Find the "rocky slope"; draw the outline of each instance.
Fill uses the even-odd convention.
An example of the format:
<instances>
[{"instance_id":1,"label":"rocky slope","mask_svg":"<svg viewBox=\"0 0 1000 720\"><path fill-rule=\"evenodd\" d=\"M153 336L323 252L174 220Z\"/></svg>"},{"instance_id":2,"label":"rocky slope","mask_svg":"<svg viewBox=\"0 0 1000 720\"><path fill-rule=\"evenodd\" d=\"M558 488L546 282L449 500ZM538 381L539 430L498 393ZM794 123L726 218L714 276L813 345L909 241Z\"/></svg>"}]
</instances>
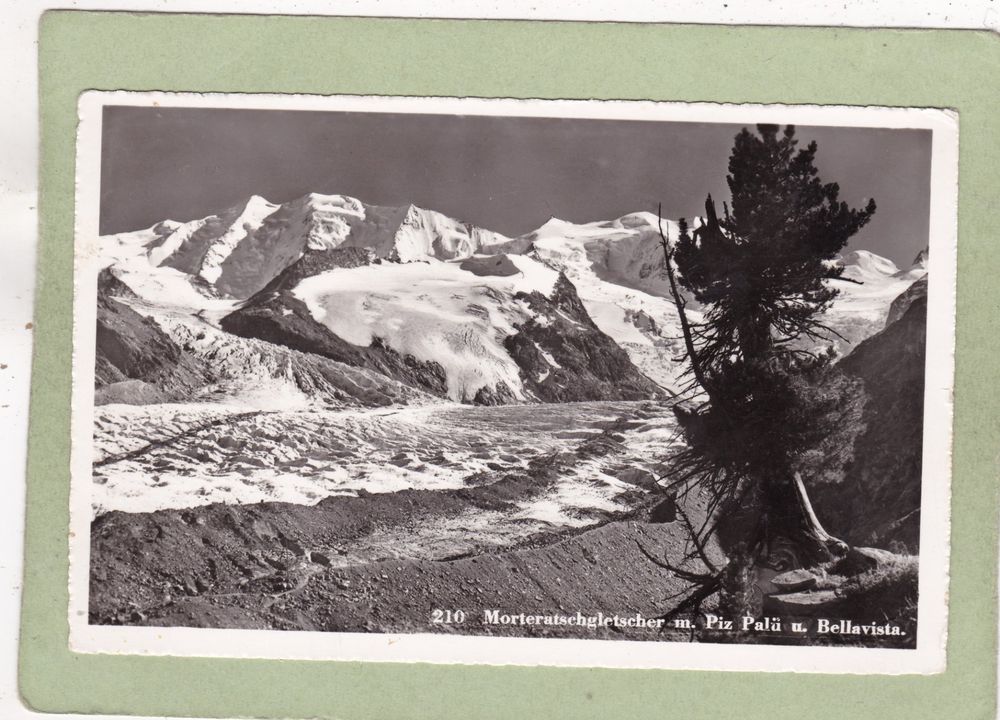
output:
<instances>
[{"instance_id":1,"label":"rocky slope","mask_svg":"<svg viewBox=\"0 0 1000 720\"><path fill-rule=\"evenodd\" d=\"M925 275L916 281L905 291L901 294L891 303L886 320L886 327L900 319L913 304L915 302L921 299L926 300L927 292L927 276Z\"/></svg>"},{"instance_id":2,"label":"rocky slope","mask_svg":"<svg viewBox=\"0 0 1000 720\"><path fill-rule=\"evenodd\" d=\"M832 337L831 343L843 355L847 355L860 343L886 326L890 312L890 305L919 279L926 277L926 253L920 253L909 268L901 269L888 259L867 251L851 251L837 261L845 268L844 276L849 282L839 281L831 284L838 290L839 295L826 315L824 322L841 337Z\"/></svg>"},{"instance_id":3,"label":"rocky slope","mask_svg":"<svg viewBox=\"0 0 1000 720\"><path fill-rule=\"evenodd\" d=\"M516 294L515 299L523 301L536 314L517 328L518 332L505 338L504 345L521 370L525 387L532 396L547 402L566 402L586 400L632 400L665 397L663 390L638 371L627 353L598 328L589 315L574 286L564 275L560 274L549 297L538 291Z\"/></svg>"},{"instance_id":4,"label":"rocky slope","mask_svg":"<svg viewBox=\"0 0 1000 720\"><path fill-rule=\"evenodd\" d=\"M209 378L203 367L170 338L154 319L142 316L122 301L135 297L134 292L106 268L98 278L95 377L95 401L98 405L111 402L137 403L164 402L185 397L208 382Z\"/></svg>"},{"instance_id":5,"label":"rocky slope","mask_svg":"<svg viewBox=\"0 0 1000 720\"><path fill-rule=\"evenodd\" d=\"M923 416L924 370L927 312L926 296L917 289L901 297L896 308L906 304L906 309L882 331L864 341L837 365L841 370L861 380L867 397L854 446L853 459L838 482L817 486L813 491L817 511L828 530L852 544L886 546L893 541L901 542L911 553L918 550Z\"/></svg>"},{"instance_id":6,"label":"rocky slope","mask_svg":"<svg viewBox=\"0 0 1000 720\"><path fill-rule=\"evenodd\" d=\"M683 554L683 531L675 525L638 520L613 522L596 529L556 541L555 537L538 538L520 548L448 561L387 559L363 565L330 568L326 554L308 551L292 540L287 550L275 535L263 541L267 554L251 549L253 559L238 568L206 558L191 569L176 565L155 571L160 589L147 595L132 594L143 588L131 582L126 564L111 566L92 580L96 602L91 608L92 623L158 626L215 627L348 632L433 632L487 635L645 640L689 639L687 631L645 629L552 627L485 624L483 612L597 614L655 618L669 609L660 597L685 590L687 582L667 575L640 550L639 543L653 551L673 550ZM168 543L175 546L176 524L164 523L162 532L150 527L146 548ZM459 626L431 623L433 609L462 609L466 620ZM108 526L106 547L131 529ZM699 561L689 560L684 568L696 573L704 569ZM180 536L193 535L186 544L201 541L200 534L182 530ZM270 517L254 525L266 534ZM109 524L122 519L108 518Z\"/></svg>"},{"instance_id":7,"label":"rocky slope","mask_svg":"<svg viewBox=\"0 0 1000 720\"><path fill-rule=\"evenodd\" d=\"M588 313L598 328L626 351L634 364L646 375L665 387L675 387L684 365L679 359L683 353L677 314L669 295L657 217L648 213L635 213L612 221L583 224L575 224L553 218L537 230L511 242L505 249L510 252L522 252L563 273L573 283ZM677 225L664 219L663 226L668 237L676 239ZM692 308L688 311L695 321L699 314Z\"/></svg>"}]
</instances>

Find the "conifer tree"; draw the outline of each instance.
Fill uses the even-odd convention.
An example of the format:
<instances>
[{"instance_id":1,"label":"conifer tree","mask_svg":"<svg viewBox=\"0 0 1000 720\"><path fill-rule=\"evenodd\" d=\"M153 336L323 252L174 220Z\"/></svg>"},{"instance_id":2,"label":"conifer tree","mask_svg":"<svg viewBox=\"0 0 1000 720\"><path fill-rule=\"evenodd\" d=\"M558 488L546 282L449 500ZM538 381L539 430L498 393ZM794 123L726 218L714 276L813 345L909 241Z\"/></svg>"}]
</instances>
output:
<instances>
[{"instance_id":1,"label":"conifer tree","mask_svg":"<svg viewBox=\"0 0 1000 720\"><path fill-rule=\"evenodd\" d=\"M838 184L821 182L815 165L816 143L799 150L793 126L757 125L757 135L744 128L735 138L727 178L732 203L724 203L721 218L711 195L706 199L704 219L694 229L682 220L678 240L672 247L661 230L670 287L680 314L688 364L690 402L675 408L687 445L670 459L670 483L683 491L693 487L709 491L709 521L693 532L699 549L711 533L726 532L730 554L745 565L769 565L780 568L809 566L843 552L847 547L824 531L811 507L799 470L801 457L842 428L845 414L858 410L852 382L829 371L833 353L814 350L834 332L823 324L823 314L837 294L830 281L845 280L834 258L876 212L872 199L860 210L840 200ZM732 560L728 568L701 577L702 589L688 600L688 608L715 590L736 572ZM702 320L693 323L685 310L689 297L701 304Z\"/></svg>"}]
</instances>

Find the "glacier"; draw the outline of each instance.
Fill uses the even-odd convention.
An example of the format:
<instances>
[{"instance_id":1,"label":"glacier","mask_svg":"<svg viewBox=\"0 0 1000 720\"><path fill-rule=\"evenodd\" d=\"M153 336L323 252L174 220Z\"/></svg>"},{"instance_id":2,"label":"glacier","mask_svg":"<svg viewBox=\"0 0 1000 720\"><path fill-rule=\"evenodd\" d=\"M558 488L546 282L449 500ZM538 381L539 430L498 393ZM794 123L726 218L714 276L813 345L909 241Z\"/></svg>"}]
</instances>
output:
<instances>
[{"instance_id":1,"label":"glacier","mask_svg":"<svg viewBox=\"0 0 1000 720\"><path fill-rule=\"evenodd\" d=\"M200 389L183 388L169 397L137 391L143 383L169 382L169 372L145 382L136 354L113 358L128 379L118 388L100 387L95 430L94 511L146 511L213 503L251 503L269 499L308 504L332 494L460 487L478 472L514 471L540 452L563 452L600 426L645 409L647 420L622 434L627 462L652 472L651 457L675 439L670 413L647 410L680 389L683 351L676 311L669 296L660 233L676 241L678 225L641 211L607 221L577 223L551 218L534 231L514 238L416 206L380 207L346 195L310 194L279 204L258 196L208 217L185 222L166 220L146 229L101 237L99 263L128 289L109 300L144 317L208 378ZM824 320L838 334L829 341L842 353L884 327L892 301L927 273L925 253L904 270L872 252L854 251L838 259L849 281L835 284L840 293ZM582 464L551 492L519 508L519 521L574 526L587 522L587 512L620 510L622 457Z\"/></svg>"}]
</instances>

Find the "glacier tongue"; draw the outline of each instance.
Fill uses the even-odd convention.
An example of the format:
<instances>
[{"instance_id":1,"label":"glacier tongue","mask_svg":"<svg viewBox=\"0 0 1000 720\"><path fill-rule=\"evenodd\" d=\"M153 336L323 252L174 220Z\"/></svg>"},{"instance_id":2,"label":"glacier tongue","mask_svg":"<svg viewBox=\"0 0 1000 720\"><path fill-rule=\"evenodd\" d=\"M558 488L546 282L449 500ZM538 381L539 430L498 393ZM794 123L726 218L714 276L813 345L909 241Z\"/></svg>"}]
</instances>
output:
<instances>
[{"instance_id":1,"label":"glacier tongue","mask_svg":"<svg viewBox=\"0 0 1000 720\"><path fill-rule=\"evenodd\" d=\"M304 279L293 289L293 294L307 305L314 319L351 344L367 348L377 337L400 354L441 365L447 377L449 398L468 402L483 388L495 388L501 383L512 390L517 400L526 400L518 366L504 348L504 339L537 314L513 297L519 292L551 294L558 273L528 257L509 257L511 266L504 265L499 274L488 274L479 267L477 273L454 262L429 261L335 269Z\"/></svg>"}]
</instances>

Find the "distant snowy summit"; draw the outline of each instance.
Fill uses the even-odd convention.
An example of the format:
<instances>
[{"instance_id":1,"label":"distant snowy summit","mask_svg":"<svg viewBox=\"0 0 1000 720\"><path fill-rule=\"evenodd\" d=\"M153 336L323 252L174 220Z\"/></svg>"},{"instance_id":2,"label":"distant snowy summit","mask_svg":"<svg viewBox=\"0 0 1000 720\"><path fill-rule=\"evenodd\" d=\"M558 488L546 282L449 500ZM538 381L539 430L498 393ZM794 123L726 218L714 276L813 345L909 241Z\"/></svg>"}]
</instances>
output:
<instances>
[{"instance_id":1,"label":"distant snowy summit","mask_svg":"<svg viewBox=\"0 0 1000 720\"><path fill-rule=\"evenodd\" d=\"M844 267L846 276L860 281L871 280L877 281L884 278L893 277L903 279L917 279L927 272L928 249L921 250L908 268L901 269L889 259L868 251L862 250L852 251L845 254L839 259L839 263Z\"/></svg>"},{"instance_id":2,"label":"distant snowy summit","mask_svg":"<svg viewBox=\"0 0 1000 720\"><path fill-rule=\"evenodd\" d=\"M189 222L163 221L145 230L102 237L101 245L106 267L139 298L134 308L158 320L181 341L191 343L181 327L192 316L218 330L314 354L380 374L420 390L466 402L486 403L651 397L661 388L676 389L684 364L678 317L669 292L661 232L673 243L678 238L678 224L644 211L609 220L578 224L551 217L536 230L514 238L413 205L391 207L368 204L350 196L310 194L279 204L259 196L210 216ZM925 253L905 272L874 252L854 251L839 258L849 282L836 282L841 293L827 315L826 322L839 335L832 339L842 353L885 326L891 303L927 271ZM688 310L695 322L700 316L694 304Z\"/></svg>"},{"instance_id":3,"label":"distant snowy summit","mask_svg":"<svg viewBox=\"0 0 1000 720\"><path fill-rule=\"evenodd\" d=\"M285 203L276 204L256 195L241 204L207 217L187 222L164 221L147 230L110 236L107 244L134 244L137 235L142 236L150 265L171 268L209 283L222 295L238 298L250 297L306 251L348 247L369 248L380 258L403 262L429 258L448 259L466 257L510 241L504 236L415 206L389 207L367 204L346 195L323 195L311 193Z\"/></svg>"},{"instance_id":4,"label":"distant snowy summit","mask_svg":"<svg viewBox=\"0 0 1000 720\"><path fill-rule=\"evenodd\" d=\"M899 272L899 268L889 259L865 250L847 252L841 257L840 262L845 269L845 275L857 279L862 280L880 277L891 276Z\"/></svg>"}]
</instances>

